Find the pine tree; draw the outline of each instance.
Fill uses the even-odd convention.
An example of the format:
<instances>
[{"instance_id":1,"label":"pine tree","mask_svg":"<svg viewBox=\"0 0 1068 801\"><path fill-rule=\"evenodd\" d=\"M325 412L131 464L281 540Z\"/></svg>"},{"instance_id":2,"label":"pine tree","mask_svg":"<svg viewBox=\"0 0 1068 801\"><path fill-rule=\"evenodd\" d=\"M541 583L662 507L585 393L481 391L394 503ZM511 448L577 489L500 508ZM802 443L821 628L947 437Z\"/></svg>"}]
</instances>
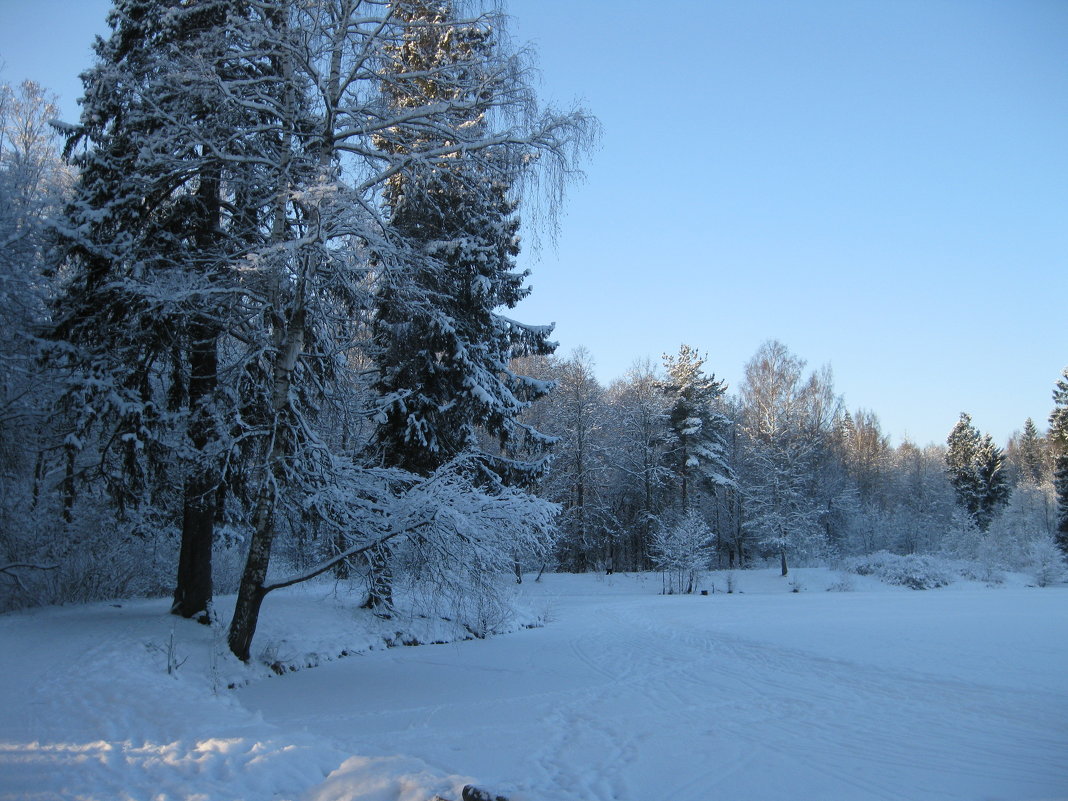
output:
<instances>
[{"instance_id":1,"label":"pine tree","mask_svg":"<svg viewBox=\"0 0 1068 801\"><path fill-rule=\"evenodd\" d=\"M1063 372L1063 377L1056 382L1053 394L1055 407L1050 416L1049 438L1054 455L1054 485L1058 508L1058 515L1055 539L1062 551L1068 556L1068 367Z\"/></svg>"},{"instance_id":2,"label":"pine tree","mask_svg":"<svg viewBox=\"0 0 1068 801\"><path fill-rule=\"evenodd\" d=\"M726 437L730 422L721 411L726 384L703 372L704 359L690 346L682 344L676 356L663 355L666 377L660 387L667 401L670 427L673 437L670 458L679 483L680 506L684 511L689 509L694 490L707 492L716 487L733 485L733 470L727 461Z\"/></svg>"}]
</instances>

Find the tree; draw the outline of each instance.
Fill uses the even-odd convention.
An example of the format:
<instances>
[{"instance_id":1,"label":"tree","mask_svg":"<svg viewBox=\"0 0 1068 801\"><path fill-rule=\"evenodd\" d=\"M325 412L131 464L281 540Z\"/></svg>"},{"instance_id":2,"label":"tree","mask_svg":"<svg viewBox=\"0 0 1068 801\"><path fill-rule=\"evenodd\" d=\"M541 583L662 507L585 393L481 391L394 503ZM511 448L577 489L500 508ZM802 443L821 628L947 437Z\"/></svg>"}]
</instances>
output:
<instances>
[{"instance_id":1,"label":"tree","mask_svg":"<svg viewBox=\"0 0 1068 801\"><path fill-rule=\"evenodd\" d=\"M891 453L889 437L882 433L878 418L873 412L859 409L853 414L845 412L838 430L840 454L851 479L856 483L861 504L886 506L887 477Z\"/></svg>"},{"instance_id":2,"label":"tree","mask_svg":"<svg viewBox=\"0 0 1068 801\"><path fill-rule=\"evenodd\" d=\"M1055 538L1056 542L1063 552L1068 556L1068 367L1063 371L1062 378L1057 381L1053 393L1055 407L1050 416L1049 437L1054 455L1054 486L1058 507L1058 518Z\"/></svg>"},{"instance_id":3,"label":"tree","mask_svg":"<svg viewBox=\"0 0 1068 801\"><path fill-rule=\"evenodd\" d=\"M726 384L703 372L704 359L690 346L682 344L676 356L664 355L665 380L659 385L666 398L670 430L673 437L668 456L678 480L680 506L685 513L690 507L691 495L694 490L709 492L715 488L733 485L733 471L727 460L726 434L731 423L722 412L721 400L726 390Z\"/></svg>"},{"instance_id":4,"label":"tree","mask_svg":"<svg viewBox=\"0 0 1068 801\"><path fill-rule=\"evenodd\" d=\"M54 305L54 359L68 374L64 403L75 417L78 442L95 429L103 443L99 471L122 513L142 529L159 528L180 508L181 546L172 611L186 617L203 614L211 600L211 552L223 467L232 453L230 438L241 433L236 388L219 386L220 370L239 376L237 364L219 364L222 339L246 328L256 309L242 268L262 241L263 169L273 144L263 130L262 106L271 93L261 61L235 54L240 45L233 35L254 13L237 0L191 4L175 0L118 0L109 21L113 34L96 43L97 64L84 74L85 95L81 125L71 131L66 149L80 173L75 194L59 227L68 265L68 278ZM173 493L176 464L181 488Z\"/></svg>"},{"instance_id":5,"label":"tree","mask_svg":"<svg viewBox=\"0 0 1068 801\"><path fill-rule=\"evenodd\" d=\"M552 469L541 484L547 498L561 504L560 535L558 541L559 561L565 569L580 572L602 566L611 571L611 539L605 534L608 527L604 493L607 475L606 456L607 408L604 390L594 374L592 357L583 349L577 349L570 358L552 360L553 392L541 403L551 409L551 421L545 432L554 436Z\"/></svg>"},{"instance_id":6,"label":"tree","mask_svg":"<svg viewBox=\"0 0 1068 801\"><path fill-rule=\"evenodd\" d=\"M707 568L714 549L714 537L700 514L694 510L690 510L680 519L671 524L663 524L655 530L651 546L651 554L656 567L664 573L664 594L684 593L688 594L695 591L702 571Z\"/></svg>"},{"instance_id":7,"label":"tree","mask_svg":"<svg viewBox=\"0 0 1068 801\"><path fill-rule=\"evenodd\" d=\"M676 478L664 451L669 438L667 399L661 389L660 378L654 365L647 360L634 364L624 377L610 387L607 394L612 457L610 461L613 517L619 529L629 534L627 547L633 571L651 567L651 545L657 522L674 493L668 490Z\"/></svg>"},{"instance_id":8,"label":"tree","mask_svg":"<svg viewBox=\"0 0 1068 801\"><path fill-rule=\"evenodd\" d=\"M7 566L0 571L9 582L0 589L11 590L10 601L0 597L0 609L11 603L43 600L34 585L41 573L26 574L36 566L54 565L59 538L51 536L55 531L50 474L62 450L63 426L47 413L56 396L56 378L41 366L38 335L47 320L47 297L57 257L47 222L61 210L71 178L56 146L56 132L49 123L58 115L54 97L37 83L27 80L15 87L0 84L0 324L4 333L4 346L0 350L0 563ZM53 522L37 531L37 520Z\"/></svg>"},{"instance_id":9,"label":"tree","mask_svg":"<svg viewBox=\"0 0 1068 801\"><path fill-rule=\"evenodd\" d=\"M520 412L549 389L547 383L512 372L513 358L552 353L551 326L527 326L503 315L529 293L525 274L514 267L519 248L516 188L530 169L527 160L539 152L550 160L562 144L548 139L579 133L579 119L543 118L534 136L492 130L492 124L533 110L533 96L523 82L520 62L503 48L489 19L459 19L451 3L438 0L401 0L392 4L393 19L401 25L397 38L384 40L385 76L379 87L390 114L400 121L422 110L439 108L432 127L402 123L381 127L372 140L392 167L383 187L388 235L405 247L379 253L371 357L378 368L374 388L381 398L373 450L380 463L426 476L461 453L476 453L504 485L528 486L543 472L549 438L519 420ZM389 554L379 554L371 574L380 578L370 592L369 605L388 604L388 581L382 578ZM482 445L483 436L496 443L491 450Z\"/></svg>"},{"instance_id":10,"label":"tree","mask_svg":"<svg viewBox=\"0 0 1068 801\"><path fill-rule=\"evenodd\" d=\"M982 436L972 425L970 415L963 413L947 439L946 466L950 483L953 487L959 504L971 517L980 531L986 531L999 509L1008 502L1010 490L1004 468L1004 456L989 435Z\"/></svg>"},{"instance_id":11,"label":"tree","mask_svg":"<svg viewBox=\"0 0 1068 801\"><path fill-rule=\"evenodd\" d=\"M438 564L481 569L481 587L500 570L512 571L512 544L523 538L529 550L547 537L547 506L515 485L540 471L541 464L511 457L519 442L539 437L516 419L530 396L545 390L544 384L510 373L510 357L545 345L548 330L514 323L493 310L515 304L524 293L522 276L509 272L515 248L512 214L518 186L536 168L555 190L561 193L573 158L584 146L593 123L583 114L539 113L519 66L477 29L491 18L458 18L447 4L395 3L367 8L354 0L286 4L263 35L277 44L282 84L294 97L275 113L293 164L309 164L308 171L278 170L281 180L267 271L271 332L261 373L268 377L264 459L257 472L253 532L228 641L234 653L247 660L263 596L357 554L378 553L380 563L400 543L409 555L433 554ZM336 454L317 426L316 399L353 377L342 355L356 345L367 348L379 397L373 464L365 454ZM313 571L279 585L265 582L279 513L300 514L312 503L339 552ZM433 510L450 508L440 498L417 517L398 513L433 487L457 492L456 507L474 506L462 525L437 518ZM413 61L425 35L464 42L470 30L475 43L424 64ZM366 302L372 336L360 342L349 312ZM501 453L479 448L479 431L496 437ZM409 560L423 574L447 578L449 571Z\"/></svg>"},{"instance_id":12,"label":"tree","mask_svg":"<svg viewBox=\"0 0 1068 801\"><path fill-rule=\"evenodd\" d=\"M1027 418L1022 433L1012 443L1012 460L1015 465L1020 480L1039 486L1046 479L1047 473L1044 443L1032 418Z\"/></svg>"},{"instance_id":13,"label":"tree","mask_svg":"<svg viewBox=\"0 0 1068 801\"><path fill-rule=\"evenodd\" d=\"M746 366L741 392L743 410L742 427L745 438L740 480L744 493L744 527L763 547L779 556L782 575L788 575L787 553L810 554L819 552L826 545L827 535L823 522L829 504L816 491L821 456L825 448L824 439L833 420L833 394L827 382L815 375L803 381L804 362L792 354L781 342L770 341L763 344Z\"/></svg>"}]
</instances>

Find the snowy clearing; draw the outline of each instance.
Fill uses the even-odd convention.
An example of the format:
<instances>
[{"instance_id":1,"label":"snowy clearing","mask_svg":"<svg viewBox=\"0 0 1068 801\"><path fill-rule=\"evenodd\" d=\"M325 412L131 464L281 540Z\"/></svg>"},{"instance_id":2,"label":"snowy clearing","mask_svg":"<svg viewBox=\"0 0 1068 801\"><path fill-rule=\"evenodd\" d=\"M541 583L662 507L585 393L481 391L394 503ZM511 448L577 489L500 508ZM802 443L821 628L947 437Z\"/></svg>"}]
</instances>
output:
<instances>
[{"instance_id":1,"label":"snowy clearing","mask_svg":"<svg viewBox=\"0 0 1068 801\"><path fill-rule=\"evenodd\" d=\"M360 654L279 677L217 657L218 631L168 617L163 599L44 609L0 617L0 704L0 799L302 799L306 801L428 801L435 794L454 800L468 781L521 801L687 801L691 799L1068 799L1068 587L1029 588L1019 576L994 589L970 581L919 593L852 575L853 592L823 592L842 577L826 569L793 570L798 593L772 571L737 571L736 593L727 595L724 574L709 576L719 592L704 596L661 596L659 576L550 576L520 588L526 606L550 625L485 640L418 647L368 650L388 636L390 624L355 617L350 603L323 587L271 596L257 644L285 662L316 662L348 649ZM452 639L459 633L424 623L423 639Z\"/></svg>"}]
</instances>

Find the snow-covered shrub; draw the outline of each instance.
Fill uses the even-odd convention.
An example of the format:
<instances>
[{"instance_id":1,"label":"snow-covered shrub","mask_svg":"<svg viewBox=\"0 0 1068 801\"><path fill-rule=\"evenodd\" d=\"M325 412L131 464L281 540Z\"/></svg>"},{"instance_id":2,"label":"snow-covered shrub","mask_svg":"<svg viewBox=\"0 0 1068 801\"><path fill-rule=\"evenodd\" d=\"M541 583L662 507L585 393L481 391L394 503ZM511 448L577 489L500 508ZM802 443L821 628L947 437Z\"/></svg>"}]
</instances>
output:
<instances>
[{"instance_id":1,"label":"snow-covered shrub","mask_svg":"<svg viewBox=\"0 0 1068 801\"><path fill-rule=\"evenodd\" d=\"M871 575L888 584L904 586L919 590L946 586L952 582L952 574L944 562L931 556L914 554L902 555L881 551L870 555L855 557L845 560L844 565L847 570L862 575Z\"/></svg>"},{"instance_id":2,"label":"snow-covered shrub","mask_svg":"<svg viewBox=\"0 0 1068 801\"><path fill-rule=\"evenodd\" d=\"M1049 539L1033 543L1031 550L1032 566L1035 583L1040 587L1044 587L1064 581L1068 573L1063 554L1054 542Z\"/></svg>"},{"instance_id":3,"label":"snow-covered shrub","mask_svg":"<svg viewBox=\"0 0 1068 801\"><path fill-rule=\"evenodd\" d=\"M827 587L827 592L852 592L855 588L854 582L850 574L846 572L842 572L839 576L838 580Z\"/></svg>"},{"instance_id":4,"label":"snow-covered shrub","mask_svg":"<svg viewBox=\"0 0 1068 801\"><path fill-rule=\"evenodd\" d=\"M663 525L653 532L651 552L654 563L663 575L664 581L663 594L690 593L695 591L701 573L708 565L713 552L713 536L702 518L697 512L692 511L673 525Z\"/></svg>"},{"instance_id":5,"label":"snow-covered shrub","mask_svg":"<svg viewBox=\"0 0 1068 801\"><path fill-rule=\"evenodd\" d=\"M957 571L962 578L969 580L982 582L988 585L999 585L1004 583L1005 577L1003 571L994 566L990 561L959 561Z\"/></svg>"}]
</instances>

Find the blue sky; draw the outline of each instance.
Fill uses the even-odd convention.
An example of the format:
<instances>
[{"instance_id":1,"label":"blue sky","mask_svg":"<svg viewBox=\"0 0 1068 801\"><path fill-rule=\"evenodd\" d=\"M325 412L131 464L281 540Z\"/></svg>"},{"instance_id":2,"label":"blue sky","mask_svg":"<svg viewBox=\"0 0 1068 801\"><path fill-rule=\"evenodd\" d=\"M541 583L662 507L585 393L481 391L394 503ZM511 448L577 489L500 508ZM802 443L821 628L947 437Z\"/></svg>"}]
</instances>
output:
<instances>
[{"instance_id":1,"label":"blue sky","mask_svg":"<svg viewBox=\"0 0 1068 801\"><path fill-rule=\"evenodd\" d=\"M513 35L538 48L542 97L565 108L578 99L603 121L604 140L586 164L587 182L572 188L556 244L522 257L533 270L534 293L515 316L530 322L555 321L562 354L582 344L590 351L605 382L622 375L636 358L659 356L685 342L708 354L707 367L736 387L748 359L764 339L779 338L813 367L830 363L848 406L874 409L893 438L942 442L962 410L1001 443L1030 416L1044 429L1053 384L1068 360L1068 1L894 0L683 2L512 0ZM70 117L93 33L101 33L108 3L97 0L0 0L0 80L36 79L59 92Z\"/></svg>"}]
</instances>

